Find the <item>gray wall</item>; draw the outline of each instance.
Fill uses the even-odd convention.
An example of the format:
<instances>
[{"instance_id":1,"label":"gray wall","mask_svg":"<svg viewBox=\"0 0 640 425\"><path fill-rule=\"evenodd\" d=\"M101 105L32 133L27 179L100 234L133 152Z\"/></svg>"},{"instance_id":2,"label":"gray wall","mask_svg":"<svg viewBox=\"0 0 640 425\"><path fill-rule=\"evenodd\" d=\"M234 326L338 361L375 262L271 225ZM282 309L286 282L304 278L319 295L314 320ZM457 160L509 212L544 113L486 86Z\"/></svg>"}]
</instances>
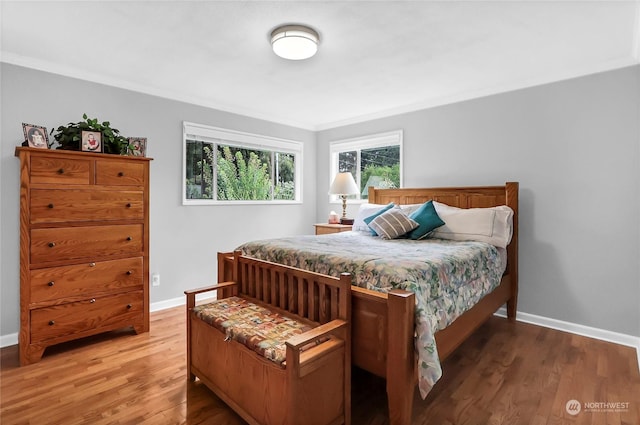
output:
<instances>
[{"instance_id":1,"label":"gray wall","mask_svg":"<svg viewBox=\"0 0 640 425\"><path fill-rule=\"evenodd\" d=\"M311 224L316 220L324 221L330 209L339 210L339 205L328 203L328 142L396 129L404 129L404 182L406 187L501 184L511 180L520 181L520 311L640 337L640 71L638 66L314 133L232 114L9 65L1 63L0 225L0 336L18 332L19 278L18 160L12 154L22 138L21 122L55 126L80 119L83 113L109 121L125 135L148 137L151 162L151 271L161 273L162 286L150 289L152 304L182 296L182 290L215 281L215 251L231 249L246 240L312 232ZM304 204L292 206L182 206L180 201L182 161L181 120L304 141Z\"/></svg>"},{"instance_id":2,"label":"gray wall","mask_svg":"<svg viewBox=\"0 0 640 425\"><path fill-rule=\"evenodd\" d=\"M520 230L519 259L520 275L519 310L528 313L640 337L640 127L640 65L618 70L328 130L318 132L318 213L318 217L324 217L337 206L328 204L328 142L396 129L404 129L404 187L502 184L506 181L520 181Z\"/></svg>"},{"instance_id":3,"label":"gray wall","mask_svg":"<svg viewBox=\"0 0 640 425\"><path fill-rule=\"evenodd\" d=\"M21 122L47 126L49 130L60 125L81 120L83 112L102 120L108 120L126 136L148 137L148 156L155 158L151 163L150 226L150 270L161 274L161 286L150 288L150 303L182 297L185 289L216 282L216 251L230 250L246 240L297 234L312 233L316 210L316 185L315 136L313 132L237 115L15 66L2 63L1 68L1 142L0 149L1 185L1 228L0 335L5 336L19 330L19 161L14 156L14 149L23 139ZM199 206L181 206L182 162L182 120L304 142L304 172L303 205Z\"/></svg>"}]
</instances>

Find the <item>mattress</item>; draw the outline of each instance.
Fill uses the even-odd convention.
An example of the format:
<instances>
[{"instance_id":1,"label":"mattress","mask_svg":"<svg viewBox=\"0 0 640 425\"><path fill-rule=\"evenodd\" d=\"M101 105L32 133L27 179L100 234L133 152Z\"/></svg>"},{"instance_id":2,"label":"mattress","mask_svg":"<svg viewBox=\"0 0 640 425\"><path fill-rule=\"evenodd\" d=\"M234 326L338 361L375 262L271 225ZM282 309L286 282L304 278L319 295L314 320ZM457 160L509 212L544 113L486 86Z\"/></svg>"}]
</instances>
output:
<instances>
[{"instance_id":1,"label":"mattress","mask_svg":"<svg viewBox=\"0 0 640 425\"><path fill-rule=\"evenodd\" d=\"M418 365L420 391L423 399L442 374L434 335L439 330L443 329L499 285L506 266L506 251L486 243L430 239L418 240L400 239L386 240L373 236L368 232L353 231L324 235L314 235L253 241L237 247L247 256L337 277L344 272L352 273L352 285L383 292L398 288L414 292L416 296L415 343Z\"/></svg>"}]
</instances>

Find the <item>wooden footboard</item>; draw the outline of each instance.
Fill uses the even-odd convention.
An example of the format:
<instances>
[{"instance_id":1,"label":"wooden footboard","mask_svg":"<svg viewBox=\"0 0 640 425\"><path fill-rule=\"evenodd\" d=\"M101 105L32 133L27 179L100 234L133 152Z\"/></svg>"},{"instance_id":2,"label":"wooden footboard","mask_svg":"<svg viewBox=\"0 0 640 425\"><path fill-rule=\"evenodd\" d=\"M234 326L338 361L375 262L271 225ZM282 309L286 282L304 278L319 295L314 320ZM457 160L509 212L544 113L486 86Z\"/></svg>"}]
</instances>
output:
<instances>
[{"instance_id":1,"label":"wooden footboard","mask_svg":"<svg viewBox=\"0 0 640 425\"><path fill-rule=\"evenodd\" d=\"M352 358L353 364L386 379L390 420L391 425L407 425L411 423L412 404L417 378L414 341L415 294L406 291L394 290L385 294L353 286L351 295L352 305ZM507 249L507 268L499 286L445 329L435 335L441 362L456 349L474 331L500 307L506 303L509 320L515 320L518 289L518 182L511 182L501 186L415 189L369 189L369 202L380 204L392 202L399 204L412 204L425 202L431 199L462 208L487 207L507 205L514 210L512 239ZM232 253L218 253L218 279L221 283L231 278Z\"/></svg>"}]
</instances>

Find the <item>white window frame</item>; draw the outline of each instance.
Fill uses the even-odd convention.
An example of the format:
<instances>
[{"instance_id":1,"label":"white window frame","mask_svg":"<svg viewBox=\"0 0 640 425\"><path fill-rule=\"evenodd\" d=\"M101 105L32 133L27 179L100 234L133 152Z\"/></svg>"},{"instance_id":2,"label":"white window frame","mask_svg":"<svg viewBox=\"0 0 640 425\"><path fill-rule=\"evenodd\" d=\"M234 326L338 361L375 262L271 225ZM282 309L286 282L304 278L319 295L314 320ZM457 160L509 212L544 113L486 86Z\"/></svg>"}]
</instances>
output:
<instances>
[{"instance_id":1,"label":"white window frame","mask_svg":"<svg viewBox=\"0 0 640 425\"><path fill-rule=\"evenodd\" d=\"M354 138L339 140L330 142L329 146L330 156L330 177L329 186L338 172L338 156L340 152L350 151L382 147L399 145L399 158L400 187L403 187L403 129L380 133ZM358 155L356 169L357 175L354 177L359 188L360 186L361 172L360 155ZM360 192L351 202L358 203L368 202L362 199ZM340 203L341 201L337 195L330 195L330 203Z\"/></svg>"},{"instance_id":2,"label":"white window frame","mask_svg":"<svg viewBox=\"0 0 640 425\"><path fill-rule=\"evenodd\" d=\"M227 129L183 121L183 160L182 183L182 205L249 205L258 204L263 205L286 204L302 204L302 198L303 170L302 172L304 146L302 142ZM213 172L214 184L214 199L188 199L186 190L187 170L187 140L194 140L208 143L219 144L246 149L275 151L294 155L295 159L295 200L217 200L217 188L215 182L217 173L215 163Z\"/></svg>"}]
</instances>

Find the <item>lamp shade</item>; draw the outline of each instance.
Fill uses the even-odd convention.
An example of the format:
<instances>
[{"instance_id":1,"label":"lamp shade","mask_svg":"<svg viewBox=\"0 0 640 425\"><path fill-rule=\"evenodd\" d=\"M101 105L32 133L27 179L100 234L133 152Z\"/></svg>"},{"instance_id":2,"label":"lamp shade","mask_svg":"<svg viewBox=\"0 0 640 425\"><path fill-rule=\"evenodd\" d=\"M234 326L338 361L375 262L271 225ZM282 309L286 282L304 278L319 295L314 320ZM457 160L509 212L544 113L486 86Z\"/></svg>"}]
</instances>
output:
<instances>
[{"instance_id":1,"label":"lamp shade","mask_svg":"<svg viewBox=\"0 0 640 425\"><path fill-rule=\"evenodd\" d=\"M308 27L300 25L287 25L276 28L271 34L271 42L273 50L280 57L291 60L301 60L309 58L315 55L318 49L319 37L317 32Z\"/></svg>"},{"instance_id":2,"label":"lamp shade","mask_svg":"<svg viewBox=\"0 0 640 425\"><path fill-rule=\"evenodd\" d=\"M329 190L329 194L340 195L350 195L359 193L359 189L355 181L351 172L341 172L336 175L331 185Z\"/></svg>"}]
</instances>

